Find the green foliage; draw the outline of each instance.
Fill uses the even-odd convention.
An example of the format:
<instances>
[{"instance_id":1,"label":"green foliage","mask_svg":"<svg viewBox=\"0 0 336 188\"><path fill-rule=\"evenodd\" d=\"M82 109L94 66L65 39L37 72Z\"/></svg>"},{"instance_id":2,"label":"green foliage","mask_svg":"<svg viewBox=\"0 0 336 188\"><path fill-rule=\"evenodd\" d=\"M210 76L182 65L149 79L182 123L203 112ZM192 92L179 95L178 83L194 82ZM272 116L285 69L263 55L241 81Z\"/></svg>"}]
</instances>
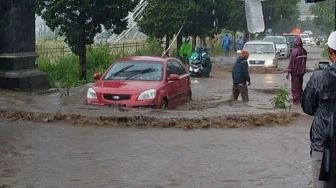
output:
<instances>
[{"instance_id":1,"label":"green foliage","mask_svg":"<svg viewBox=\"0 0 336 188\"><path fill-rule=\"evenodd\" d=\"M189 0L147 0L149 4L144 11L142 19L137 22L141 31L152 37L157 37L155 38L161 39L167 35L172 37L186 21L191 8L189 5Z\"/></svg>"},{"instance_id":2,"label":"green foliage","mask_svg":"<svg viewBox=\"0 0 336 188\"><path fill-rule=\"evenodd\" d=\"M82 83L83 82L79 80L79 68L78 57L74 55L70 55L59 59L55 62L51 62L47 59L45 58L38 58L37 62L38 64L38 68L42 71L49 73L50 85L52 87L58 86L63 87L68 87L78 85Z\"/></svg>"},{"instance_id":3,"label":"green foliage","mask_svg":"<svg viewBox=\"0 0 336 188\"><path fill-rule=\"evenodd\" d=\"M220 44L216 43L215 42L214 49L213 47L210 51L209 49L209 55L212 56L222 56L224 53L223 49Z\"/></svg>"},{"instance_id":4,"label":"green foliage","mask_svg":"<svg viewBox=\"0 0 336 188\"><path fill-rule=\"evenodd\" d=\"M48 59L44 58L38 58L37 62L38 64L38 68L42 71L49 73L50 87L69 87L83 84L86 81L79 79L80 72L78 56L72 54L59 59L53 62ZM100 46L93 48L92 47L88 48L87 60L88 64L87 66L88 70L87 73L88 81L93 81L93 74L96 72L103 72L111 65L113 61L116 57L112 55L107 45L100 45Z\"/></svg>"},{"instance_id":5,"label":"green foliage","mask_svg":"<svg viewBox=\"0 0 336 188\"><path fill-rule=\"evenodd\" d=\"M265 24L265 28L270 28L277 33L290 32L293 27L297 25L296 24L300 15L298 4L301 0L279 0L275 1L266 1L262 2L263 8L264 18Z\"/></svg>"},{"instance_id":6,"label":"green foliage","mask_svg":"<svg viewBox=\"0 0 336 188\"><path fill-rule=\"evenodd\" d=\"M279 89L278 91L277 89L276 95L272 100L272 105L276 108L278 108L285 109L290 107L289 95L287 90L285 89Z\"/></svg>"},{"instance_id":7,"label":"green foliage","mask_svg":"<svg viewBox=\"0 0 336 188\"><path fill-rule=\"evenodd\" d=\"M154 37L151 37L147 39L148 46L137 51L134 55L144 55L157 56L161 56L163 52L163 50L161 46L161 42L158 39Z\"/></svg>"},{"instance_id":8,"label":"green foliage","mask_svg":"<svg viewBox=\"0 0 336 188\"><path fill-rule=\"evenodd\" d=\"M95 72L98 72L103 73L112 63L118 56L114 56L111 52L110 48L109 48L108 44L101 44L97 46L93 48L94 47L90 47L88 48L87 59L87 70L88 68L87 74L88 82L92 82L94 81L93 76Z\"/></svg>"},{"instance_id":9,"label":"green foliage","mask_svg":"<svg viewBox=\"0 0 336 188\"><path fill-rule=\"evenodd\" d=\"M218 19L218 30L227 29L235 31L239 30L244 31L242 30L247 30L247 25L246 21L245 10L244 1L230 0L215 0L215 8L216 16Z\"/></svg>"},{"instance_id":10,"label":"green foliage","mask_svg":"<svg viewBox=\"0 0 336 188\"><path fill-rule=\"evenodd\" d=\"M317 3L315 4L311 7L311 11L316 17L314 18L314 22L316 26L320 29L324 31L324 33L328 35L330 31L332 31L334 28L335 24L334 19L335 21L335 16L334 12L335 8L335 1L333 0L325 0L327 1Z\"/></svg>"},{"instance_id":11,"label":"green foliage","mask_svg":"<svg viewBox=\"0 0 336 188\"><path fill-rule=\"evenodd\" d=\"M138 1L132 1L116 0L112 1L106 0L75 0L77 1L69 0L35 0L36 4L36 10L37 14L42 16L46 23L53 31L57 28L59 28L59 34L66 37L66 41L72 49L75 54L78 54L79 46L85 44L85 45L92 44L94 36L102 30L101 24L107 29L112 29L115 33L119 33L125 29L127 25L127 20L123 19L128 15L128 11L132 10Z\"/></svg>"},{"instance_id":12,"label":"green foliage","mask_svg":"<svg viewBox=\"0 0 336 188\"><path fill-rule=\"evenodd\" d=\"M216 4L216 1L210 0L189 0L189 6L190 8L187 14L188 16L186 21L185 24L184 32L190 35L195 36L204 37L209 36L217 32L213 24L216 19L214 15L213 14L213 10L217 8L218 9L223 9L228 10L225 8L223 8L223 4ZM217 19L220 20L221 18Z\"/></svg>"},{"instance_id":13,"label":"green foliage","mask_svg":"<svg viewBox=\"0 0 336 188\"><path fill-rule=\"evenodd\" d=\"M127 1L123 0L45 0L35 0L36 8L36 13L41 16L45 20L47 25L54 31L58 28L60 35L65 37L65 41L70 47L73 53L79 56L81 71L80 77L86 80L86 61L85 57L86 51L85 45L92 44L96 34L102 32L102 24L107 30L111 29L115 33L120 33L127 27L127 20L125 18L128 14L128 12L132 10L138 2L138 0Z\"/></svg>"},{"instance_id":14,"label":"green foliage","mask_svg":"<svg viewBox=\"0 0 336 188\"><path fill-rule=\"evenodd\" d=\"M328 47L325 43L323 46L322 56L324 57L328 57L329 55L328 51Z\"/></svg>"},{"instance_id":15,"label":"green foliage","mask_svg":"<svg viewBox=\"0 0 336 188\"><path fill-rule=\"evenodd\" d=\"M242 31L247 31L244 1L232 0L166 0L148 0L149 4L144 13L143 17L139 22L140 29L148 35L163 38L166 34L171 36L177 32L181 25L184 25L183 34L202 37L210 36L224 28L235 31L239 30ZM299 0L284 0L272 1L262 1L266 28L270 28L279 33L284 32L288 32L295 26L299 16L298 4ZM213 24L216 19L216 28ZM214 9L215 15L212 14Z\"/></svg>"}]
</instances>

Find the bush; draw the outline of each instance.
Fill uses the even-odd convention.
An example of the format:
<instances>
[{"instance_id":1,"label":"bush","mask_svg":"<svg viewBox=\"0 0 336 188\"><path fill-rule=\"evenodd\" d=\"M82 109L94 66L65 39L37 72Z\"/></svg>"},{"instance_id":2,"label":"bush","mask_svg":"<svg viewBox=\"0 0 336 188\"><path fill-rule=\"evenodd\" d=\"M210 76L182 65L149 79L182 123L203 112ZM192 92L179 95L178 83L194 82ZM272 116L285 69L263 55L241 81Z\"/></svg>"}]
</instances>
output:
<instances>
[{"instance_id":1,"label":"bush","mask_svg":"<svg viewBox=\"0 0 336 188\"><path fill-rule=\"evenodd\" d=\"M147 39L148 46L142 49L137 51L134 55L138 55L142 56L146 55L155 56L161 56L163 52L163 49L160 42L157 38L153 37L151 37Z\"/></svg>"},{"instance_id":2,"label":"bush","mask_svg":"<svg viewBox=\"0 0 336 188\"><path fill-rule=\"evenodd\" d=\"M277 89L276 95L272 100L272 104L275 108L279 108L284 109L290 108L289 94L288 93L286 89L279 89L278 91Z\"/></svg>"},{"instance_id":3,"label":"bush","mask_svg":"<svg viewBox=\"0 0 336 188\"><path fill-rule=\"evenodd\" d=\"M45 58L38 58L37 63L38 63L38 67L40 70L44 72L49 73L50 86L53 87L57 86L62 87L66 87L75 86L83 83L85 81L79 80L80 70L79 61L78 56L73 55L69 55L61 58L54 62L52 62L49 60Z\"/></svg>"},{"instance_id":4,"label":"bush","mask_svg":"<svg viewBox=\"0 0 336 188\"><path fill-rule=\"evenodd\" d=\"M94 47L89 47L87 50L87 80L79 80L80 72L79 57L73 54L60 58L54 61L50 61L49 59L41 57L37 59L38 68L44 72L49 73L49 77L50 87L68 87L75 86L83 84L87 82L93 82L93 74L96 72L103 72L111 65L113 60L117 57L112 55L107 45L101 45Z\"/></svg>"},{"instance_id":5,"label":"bush","mask_svg":"<svg viewBox=\"0 0 336 188\"><path fill-rule=\"evenodd\" d=\"M93 75L96 71L97 72L103 73L113 62L119 56L114 56L109 48L108 44L100 44L100 45L93 47L89 47L87 50L87 81L90 82L94 81L93 79Z\"/></svg>"}]
</instances>

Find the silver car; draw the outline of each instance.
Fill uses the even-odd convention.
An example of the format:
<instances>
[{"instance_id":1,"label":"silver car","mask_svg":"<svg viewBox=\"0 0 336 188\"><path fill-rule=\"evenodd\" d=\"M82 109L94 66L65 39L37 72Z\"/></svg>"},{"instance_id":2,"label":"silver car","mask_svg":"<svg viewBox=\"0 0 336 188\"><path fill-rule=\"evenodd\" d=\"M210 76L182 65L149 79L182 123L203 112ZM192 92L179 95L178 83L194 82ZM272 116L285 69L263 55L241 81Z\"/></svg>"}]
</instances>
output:
<instances>
[{"instance_id":1,"label":"silver car","mask_svg":"<svg viewBox=\"0 0 336 188\"><path fill-rule=\"evenodd\" d=\"M247 50L248 51L250 55L249 54L248 62L249 66L272 67L277 67L278 65L278 57L277 57L275 44L273 42L265 41L248 41L244 46L243 50Z\"/></svg>"},{"instance_id":2,"label":"silver car","mask_svg":"<svg viewBox=\"0 0 336 188\"><path fill-rule=\"evenodd\" d=\"M286 37L282 36L267 36L262 40L265 41L270 41L274 42L276 47L276 51L279 55L279 58L289 58L290 54L290 46L288 41L287 43Z\"/></svg>"}]
</instances>

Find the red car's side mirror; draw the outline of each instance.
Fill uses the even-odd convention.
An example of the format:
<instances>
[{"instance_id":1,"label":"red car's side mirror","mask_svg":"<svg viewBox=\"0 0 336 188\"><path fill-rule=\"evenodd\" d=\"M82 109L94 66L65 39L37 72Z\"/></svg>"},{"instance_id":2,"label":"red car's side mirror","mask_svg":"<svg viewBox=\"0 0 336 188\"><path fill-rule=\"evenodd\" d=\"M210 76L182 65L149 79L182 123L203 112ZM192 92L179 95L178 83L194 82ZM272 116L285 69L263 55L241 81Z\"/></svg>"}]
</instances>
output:
<instances>
[{"instance_id":1,"label":"red car's side mirror","mask_svg":"<svg viewBox=\"0 0 336 188\"><path fill-rule=\"evenodd\" d=\"M95 80L99 80L101 78L102 74L98 72L96 72L93 77Z\"/></svg>"},{"instance_id":2,"label":"red car's side mirror","mask_svg":"<svg viewBox=\"0 0 336 188\"><path fill-rule=\"evenodd\" d=\"M180 80L180 79L179 75L175 74L170 74L168 78L168 81L176 81Z\"/></svg>"}]
</instances>

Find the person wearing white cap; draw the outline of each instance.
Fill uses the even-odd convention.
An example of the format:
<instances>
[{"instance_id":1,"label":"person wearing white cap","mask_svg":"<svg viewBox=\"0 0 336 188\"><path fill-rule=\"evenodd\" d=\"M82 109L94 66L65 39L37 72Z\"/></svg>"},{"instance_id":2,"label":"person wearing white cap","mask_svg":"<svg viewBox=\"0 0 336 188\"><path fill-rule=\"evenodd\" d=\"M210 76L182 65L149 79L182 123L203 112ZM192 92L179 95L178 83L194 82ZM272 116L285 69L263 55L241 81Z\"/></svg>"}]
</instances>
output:
<instances>
[{"instance_id":1,"label":"person wearing white cap","mask_svg":"<svg viewBox=\"0 0 336 188\"><path fill-rule=\"evenodd\" d=\"M336 161L336 159L331 158L327 153L332 154L336 152L332 146L325 143L329 143L330 139L329 135L331 134L330 127L335 121L332 118L336 111L336 30L329 35L328 42L327 41L329 58L331 62L329 68L327 69L315 71L310 78L303 92L301 106L304 112L314 117L310 131L311 153L313 177L313 184L315 188L330 187L330 186L336 178L332 174L333 169L329 165Z\"/></svg>"},{"instance_id":2,"label":"person wearing white cap","mask_svg":"<svg viewBox=\"0 0 336 188\"><path fill-rule=\"evenodd\" d=\"M328 51L329 57L333 64L331 65L335 65L336 61L336 31L335 31L331 33L328 39L328 43L327 41L328 47Z\"/></svg>"}]
</instances>

